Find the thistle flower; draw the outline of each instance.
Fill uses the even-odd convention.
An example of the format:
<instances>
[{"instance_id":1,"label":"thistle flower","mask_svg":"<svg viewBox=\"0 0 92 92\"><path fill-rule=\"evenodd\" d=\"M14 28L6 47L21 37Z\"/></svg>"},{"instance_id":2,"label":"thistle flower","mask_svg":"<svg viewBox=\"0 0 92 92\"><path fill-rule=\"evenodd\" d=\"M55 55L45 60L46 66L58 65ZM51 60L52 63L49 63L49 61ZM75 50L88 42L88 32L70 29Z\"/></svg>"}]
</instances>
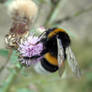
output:
<instances>
[{"instance_id":1,"label":"thistle flower","mask_svg":"<svg viewBox=\"0 0 92 92\"><path fill-rule=\"evenodd\" d=\"M9 4L8 9L8 11L11 17L12 21L12 25L9 32L5 37L5 40L6 44L9 48L13 48L17 49L18 45L17 42L19 42L24 39L27 37L25 36L28 36L30 28L30 26L31 28L37 14L38 7L37 6L32 0L14 0L10 3L12 4Z\"/></svg>"},{"instance_id":2,"label":"thistle flower","mask_svg":"<svg viewBox=\"0 0 92 92\"><path fill-rule=\"evenodd\" d=\"M28 59L31 57L36 55L40 55L40 54L43 49L43 44L41 43L35 44L41 39L32 35L29 35L26 39L25 41L20 44L19 45L18 52L19 50L20 55L19 62L20 60L21 64L23 64L27 66L29 66L35 63L41 59L43 57L38 58L34 60L35 59L32 60ZM29 58L25 58L28 57L29 57Z\"/></svg>"},{"instance_id":3,"label":"thistle flower","mask_svg":"<svg viewBox=\"0 0 92 92\"><path fill-rule=\"evenodd\" d=\"M12 17L20 16L18 17L23 18L27 17L31 22L37 14L38 8L36 4L31 0L15 0L13 2L12 0L11 6L10 4L8 8L9 12L9 13L11 16Z\"/></svg>"}]
</instances>

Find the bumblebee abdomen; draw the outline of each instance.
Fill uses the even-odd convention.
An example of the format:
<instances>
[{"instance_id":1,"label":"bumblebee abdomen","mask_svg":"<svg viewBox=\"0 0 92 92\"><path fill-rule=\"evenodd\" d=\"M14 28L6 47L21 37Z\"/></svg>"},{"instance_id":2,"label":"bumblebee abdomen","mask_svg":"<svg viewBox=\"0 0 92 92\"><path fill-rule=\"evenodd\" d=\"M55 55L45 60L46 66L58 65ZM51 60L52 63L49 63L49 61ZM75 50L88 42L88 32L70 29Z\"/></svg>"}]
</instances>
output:
<instances>
[{"instance_id":1,"label":"bumblebee abdomen","mask_svg":"<svg viewBox=\"0 0 92 92\"><path fill-rule=\"evenodd\" d=\"M51 55L52 54L48 52L48 53L45 54L44 57L49 63L53 65L58 66L58 62L56 57Z\"/></svg>"},{"instance_id":2,"label":"bumblebee abdomen","mask_svg":"<svg viewBox=\"0 0 92 92\"><path fill-rule=\"evenodd\" d=\"M34 68L37 73L43 74L47 74L55 72L58 70L58 66L56 65L51 64L44 58L42 58L41 61L36 64L35 64Z\"/></svg>"},{"instance_id":3,"label":"bumblebee abdomen","mask_svg":"<svg viewBox=\"0 0 92 92\"><path fill-rule=\"evenodd\" d=\"M41 60L41 64L43 68L47 71L52 72L56 72L58 69L58 65L54 65L52 64L44 58Z\"/></svg>"},{"instance_id":4,"label":"bumblebee abdomen","mask_svg":"<svg viewBox=\"0 0 92 92\"><path fill-rule=\"evenodd\" d=\"M64 55L64 59L66 59L66 50L65 52L67 46L68 47L70 44L70 39L68 35L63 29L53 28L51 29L49 29L46 31L45 38L42 39L43 44L45 49L41 52L43 53L44 51L47 52L43 54L42 53L43 57L41 60L40 65L45 71L52 72L56 72L58 69L58 59L57 61L58 56L58 52L57 39L58 37L60 39L63 47L64 53L63 51Z\"/></svg>"}]
</instances>

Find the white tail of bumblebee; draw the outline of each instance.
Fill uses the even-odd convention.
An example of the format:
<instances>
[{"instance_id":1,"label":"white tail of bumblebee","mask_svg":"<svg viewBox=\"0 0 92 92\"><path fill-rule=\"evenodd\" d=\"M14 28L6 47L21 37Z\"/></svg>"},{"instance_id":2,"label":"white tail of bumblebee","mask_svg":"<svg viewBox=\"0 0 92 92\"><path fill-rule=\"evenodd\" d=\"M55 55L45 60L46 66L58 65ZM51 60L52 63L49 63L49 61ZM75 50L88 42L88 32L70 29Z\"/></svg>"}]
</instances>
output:
<instances>
[{"instance_id":1,"label":"white tail of bumblebee","mask_svg":"<svg viewBox=\"0 0 92 92\"><path fill-rule=\"evenodd\" d=\"M9 6L8 5L9 11L9 15L10 13L11 17L15 18L13 17L19 16L21 18L25 18L30 19L28 20L32 22L35 17L36 17L38 8L36 4L31 0L14 0L14 2L13 0Z\"/></svg>"}]
</instances>

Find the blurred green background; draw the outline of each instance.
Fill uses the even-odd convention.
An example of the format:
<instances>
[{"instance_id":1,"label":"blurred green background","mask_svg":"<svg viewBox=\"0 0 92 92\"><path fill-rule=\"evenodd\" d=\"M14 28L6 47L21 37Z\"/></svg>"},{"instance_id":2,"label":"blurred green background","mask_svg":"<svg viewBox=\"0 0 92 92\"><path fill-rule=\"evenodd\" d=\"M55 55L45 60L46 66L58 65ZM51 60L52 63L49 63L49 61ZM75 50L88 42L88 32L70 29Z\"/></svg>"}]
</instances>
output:
<instances>
[{"instance_id":1,"label":"blurred green background","mask_svg":"<svg viewBox=\"0 0 92 92\"><path fill-rule=\"evenodd\" d=\"M64 28L69 34L71 38L72 42L71 46L75 54L81 69L82 73L82 75L80 79L76 79L75 75L74 77L72 73L72 72L67 63L66 64L66 69L61 79L58 75L58 73L56 73L49 75L42 75L36 74L32 68L22 68L21 70L16 70L15 66L19 68L20 69L20 67L17 61L17 55L15 51L13 53L9 61L7 61L9 51L6 49L5 48L4 37L7 32L8 32L12 22L11 21L9 14L8 16L7 6L6 8L7 3L2 3L2 0L0 0L0 40L1 38L0 45L0 92L92 92L92 47L92 4L92 0L34 0L37 4L39 6L39 10L37 19L34 25L34 27L38 27L42 25L44 25L47 27L57 26L61 28Z\"/></svg>"}]
</instances>

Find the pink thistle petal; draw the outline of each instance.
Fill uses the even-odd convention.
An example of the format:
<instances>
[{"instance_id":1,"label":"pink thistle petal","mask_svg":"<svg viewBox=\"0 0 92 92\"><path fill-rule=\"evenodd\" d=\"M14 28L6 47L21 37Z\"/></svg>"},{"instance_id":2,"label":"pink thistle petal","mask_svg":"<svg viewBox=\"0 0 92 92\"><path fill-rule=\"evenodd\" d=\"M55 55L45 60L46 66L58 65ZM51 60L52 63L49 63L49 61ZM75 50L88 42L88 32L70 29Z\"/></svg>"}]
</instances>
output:
<instances>
[{"instance_id":1,"label":"pink thistle petal","mask_svg":"<svg viewBox=\"0 0 92 92\"><path fill-rule=\"evenodd\" d=\"M43 48L43 44L41 43L40 43L36 45L34 44L37 43L40 39L37 37L35 37L30 35L23 43L19 44L19 46L18 50L21 56L24 57L31 57L35 55L40 55L41 51L42 53ZM39 59L41 58L34 60L32 60L28 59L28 60L23 58L21 59L20 60L21 64L26 64L24 65L30 66L30 65L35 63L41 60Z\"/></svg>"}]
</instances>

